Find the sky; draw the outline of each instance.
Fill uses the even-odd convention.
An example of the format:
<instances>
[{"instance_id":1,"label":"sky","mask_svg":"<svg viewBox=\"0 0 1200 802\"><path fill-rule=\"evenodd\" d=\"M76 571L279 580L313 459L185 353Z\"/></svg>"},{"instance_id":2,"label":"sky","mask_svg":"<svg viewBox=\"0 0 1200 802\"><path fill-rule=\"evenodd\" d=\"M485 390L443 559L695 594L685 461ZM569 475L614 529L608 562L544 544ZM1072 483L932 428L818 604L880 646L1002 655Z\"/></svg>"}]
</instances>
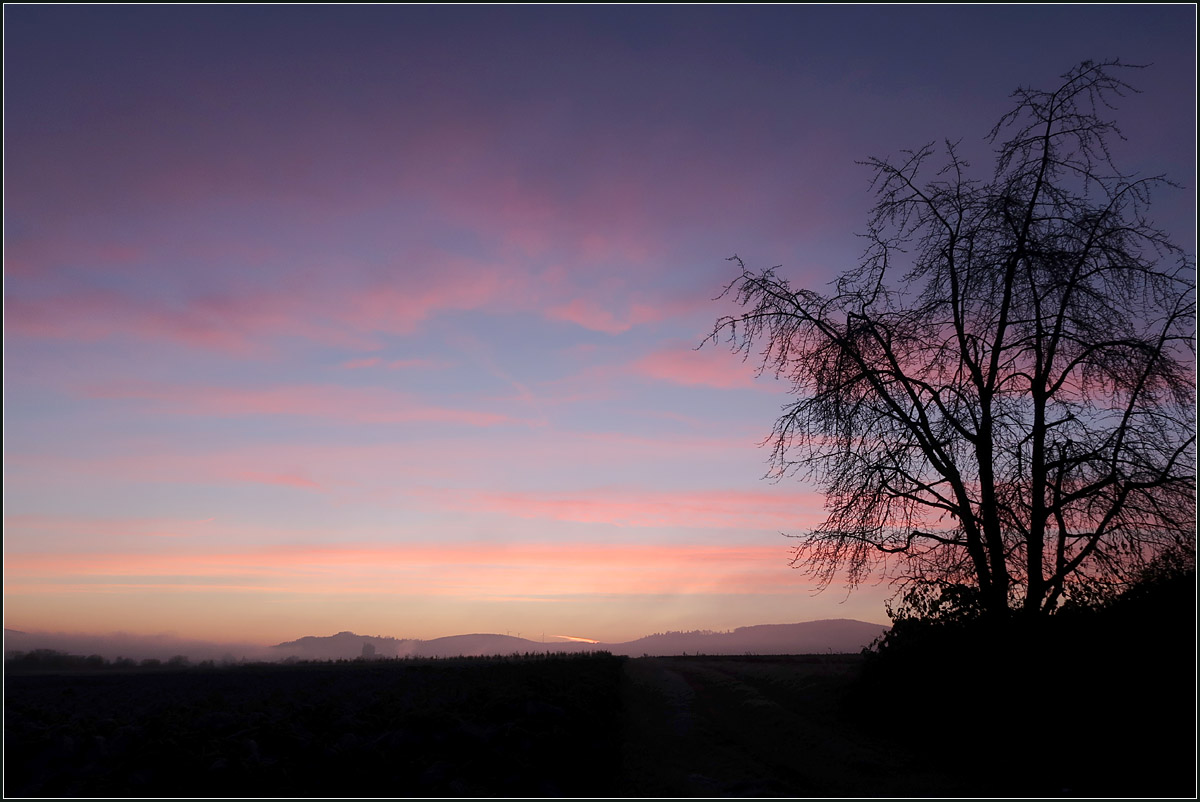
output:
<instances>
[{"instance_id":1,"label":"sky","mask_svg":"<svg viewBox=\"0 0 1200 802\"><path fill-rule=\"evenodd\" d=\"M618 643L655 632L846 618L886 624L887 584L819 590L790 564L792 534L823 520L820 488L799 480L767 481L767 438L788 388L722 347L697 348L732 302L714 299L735 275L730 255L819 291L858 260L872 198L865 160L952 139L984 179L994 151L985 138L1019 86L1050 88L1078 61L1112 59L1151 65L1127 76L1139 90L1112 112L1127 138L1113 153L1125 171L1171 176L1181 187L1156 196L1153 218L1195 254L1196 9L1185 4L1122 6L79 6L4 6L4 624L23 631L154 634L266 643L342 631L418 639L473 632L568 635Z\"/></svg>"}]
</instances>

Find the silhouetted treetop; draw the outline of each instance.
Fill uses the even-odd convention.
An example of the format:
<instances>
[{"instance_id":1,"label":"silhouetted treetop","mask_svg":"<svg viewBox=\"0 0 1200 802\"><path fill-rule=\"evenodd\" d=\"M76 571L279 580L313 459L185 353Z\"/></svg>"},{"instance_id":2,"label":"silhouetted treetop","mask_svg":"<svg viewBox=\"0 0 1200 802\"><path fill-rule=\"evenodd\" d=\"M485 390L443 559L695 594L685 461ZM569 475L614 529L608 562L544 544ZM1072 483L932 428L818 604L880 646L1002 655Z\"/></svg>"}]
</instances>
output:
<instances>
[{"instance_id":1,"label":"silhouetted treetop","mask_svg":"<svg viewBox=\"0 0 1200 802\"><path fill-rule=\"evenodd\" d=\"M793 288L777 267L755 272L734 255L741 274L725 288L744 311L719 319L708 339L761 359L761 369L791 383L794 399L785 405L770 437L772 477L799 474L824 488L827 519L799 538L793 562L825 586L842 577L851 588L879 572L901 583L973 588L987 614L1048 614L1076 588L1121 584L1158 554L1195 538L1195 261L1147 218L1152 191L1170 184L1164 176L1129 176L1114 166L1109 144L1121 132L1106 116L1130 86L1119 77L1131 66L1111 61L1078 64L1054 90L1021 89L988 137L996 147L996 170L987 181L975 177L949 141L935 170L932 143L893 160L869 159L877 200L864 235L867 251L824 292Z\"/></svg>"}]
</instances>

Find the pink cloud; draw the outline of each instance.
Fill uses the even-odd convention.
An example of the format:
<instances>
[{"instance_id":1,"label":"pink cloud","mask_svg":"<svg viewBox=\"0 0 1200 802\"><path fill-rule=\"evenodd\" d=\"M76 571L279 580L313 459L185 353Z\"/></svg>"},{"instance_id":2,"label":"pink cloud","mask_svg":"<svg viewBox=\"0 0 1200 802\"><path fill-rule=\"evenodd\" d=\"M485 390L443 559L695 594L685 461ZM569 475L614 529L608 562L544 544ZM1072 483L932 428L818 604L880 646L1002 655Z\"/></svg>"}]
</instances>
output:
<instances>
[{"instance_id":1,"label":"pink cloud","mask_svg":"<svg viewBox=\"0 0 1200 802\"><path fill-rule=\"evenodd\" d=\"M618 526L661 528L665 527L792 530L814 526L823 518L823 497L818 493L758 491L720 491L662 492L607 490L585 490L574 492L548 493L521 492L483 493L468 496L467 504L478 509L524 518L607 524Z\"/></svg>"},{"instance_id":2,"label":"pink cloud","mask_svg":"<svg viewBox=\"0 0 1200 802\"><path fill-rule=\"evenodd\" d=\"M211 531L215 518L190 519L151 517L128 517L106 518L52 515L5 515L3 523L11 536L19 535L40 539L55 536L87 537L107 540L121 537L148 538L182 538L200 536Z\"/></svg>"},{"instance_id":3,"label":"pink cloud","mask_svg":"<svg viewBox=\"0 0 1200 802\"><path fill-rule=\"evenodd\" d=\"M650 194L643 172L619 159L617 165L594 164L573 157L570 170L547 169L535 163L535 169L521 169L498 151L497 137L476 137L455 155L460 169L449 172L444 168L411 170L401 179L406 191L435 203L438 217L475 232L486 241L498 245L504 254L523 258L556 255L570 262L604 265L610 270L633 273L655 268L655 259L664 252L662 235L638 201ZM446 146L438 133L420 144L433 154L426 164L443 163ZM469 127L476 123L455 119L446 121L451 127ZM461 138L459 131L445 131L451 138Z\"/></svg>"},{"instance_id":4,"label":"pink cloud","mask_svg":"<svg viewBox=\"0 0 1200 802\"><path fill-rule=\"evenodd\" d=\"M409 487L415 482L448 481L465 473L460 448L449 449L444 438L431 443L416 441L399 450L391 441L370 445L268 444L182 450L175 443L124 439L119 447L97 456L76 456L9 453L6 457L11 487L74 483L88 489L106 483L209 485L262 485L331 494L334 502L373 500L386 505L404 496L399 486ZM504 448L498 447L480 462L494 465L505 458Z\"/></svg>"},{"instance_id":5,"label":"pink cloud","mask_svg":"<svg viewBox=\"0 0 1200 802\"><path fill-rule=\"evenodd\" d=\"M497 518L519 529L538 507L517 505L520 492L489 500L475 498L478 488L496 488L495 465L508 466L507 475L577 475L581 465L612 477L632 463L672 476L697 463L721 465L743 460L751 471L758 471L762 463L755 445L758 433L724 437L676 436L644 437L510 426L491 430L483 440L471 433L479 430L458 425L452 433L441 427L419 426L406 433L402 448L389 435L372 444L346 445L315 443L229 444L217 441L182 450L177 442L149 437L126 437L86 454L48 454L13 452L6 454L8 490L17 497L51 483L63 493L95 493L99 487L140 487L152 494L162 485L229 487L241 485L263 487L263 498L319 492L327 505L354 505L359 509L406 509L433 515L448 509L465 513L477 522ZM629 509L604 509L600 502L649 503L647 494L584 490L574 494L525 494L526 500L552 502L543 509L545 522L564 519L566 502L574 498L591 502L593 520L610 520L624 525L649 518L653 510L632 518ZM792 531L796 520L782 518L772 528ZM707 528L716 519L692 513L692 520Z\"/></svg>"},{"instance_id":6,"label":"pink cloud","mask_svg":"<svg viewBox=\"0 0 1200 802\"><path fill-rule=\"evenodd\" d=\"M372 367L380 365L383 361L378 357L369 357L350 360L343 363L341 367L348 369L358 369Z\"/></svg>"},{"instance_id":7,"label":"pink cloud","mask_svg":"<svg viewBox=\"0 0 1200 802\"><path fill-rule=\"evenodd\" d=\"M698 385L725 389L751 387L755 385L755 365L721 347L704 347L698 350L684 346L656 350L632 364L632 369L635 373L655 379L691 386Z\"/></svg>"},{"instance_id":8,"label":"pink cloud","mask_svg":"<svg viewBox=\"0 0 1200 802\"><path fill-rule=\"evenodd\" d=\"M409 394L382 388L345 387L328 385L304 385L250 389L230 387L169 386L135 382L92 386L83 390L86 397L153 402L154 410L166 413L233 417L251 415L290 415L336 419L364 423L432 422L487 426L516 422L512 418L496 413L434 406L421 403Z\"/></svg>"},{"instance_id":9,"label":"pink cloud","mask_svg":"<svg viewBox=\"0 0 1200 802\"><path fill-rule=\"evenodd\" d=\"M302 336L316 341L360 349L374 347L374 341L334 325L324 324L304 309L300 299L280 294L254 293L194 299L176 307L151 299L139 299L108 292L90 292L33 300L11 298L6 302L7 326L11 332L33 337L91 342L115 336L131 336L152 342L171 341L198 348L245 356L262 354L270 337L287 335Z\"/></svg>"},{"instance_id":10,"label":"pink cloud","mask_svg":"<svg viewBox=\"0 0 1200 802\"><path fill-rule=\"evenodd\" d=\"M422 358L414 358L410 359L401 359L388 362L386 366L388 369L397 370L411 368L439 368L446 367L448 363L438 360Z\"/></svg>"},{"instance_id":11,"label":"pink cloud","mask_svg":"<svg viewBox=\"0 0 1200 802\"><path fill-rule=\"evenodd\" d=\"M422 270L399 269L403 278L377 282L347 294L332 314L340 323L360 331L402 334L412 333L421 322L440 312L475 310L495 303L520 297L525 280L521 272L432 252L423 252L406 255L405 261L427 264Z\"/></svg>"},{"instance_id":12,"label":"pink cloud","mask_svg":"<svg viewBox=\"0 0 1200 802\"><path fill-rule=\"evenodd\" d=\"M25 298L9 294L9 331L26 336L93 341L108 337L127 336L247 356L264 353L278 337L296 337L339 347L374 350L381 346L379 334L407 334L438 313L487 308L540 308L548 318L615 335L678 313L678 309L642 295L634 299L608 288L600 299L586 294L596 288L577 281L581 270L621 277L642 287L647 272L664 272L662 234L628 202L645 194L645 182L633 167L617 175L606 169L597 177L584 167L586 192L566 194L555 175L517 176L491 166L494 143L482 133L463 134L457 117L440 119L440 130L418 137L417 152L442 155L449 142L464 140L461 175L448 181L444 168L430 172L409 166L395 177L405 191L436 203L439 219L499 244L495 263L445 253L414 237L415 246L400 250L385 279L369 277L380 265L324 264L310 274L327 277L321 287L300 279L257 287L235 287L222 296L195 296L168 303L141 286L136 294L67 292L51 298ZM95 246L96 258L147 259L156 264L170 257L223 265L267 262L258 276L298 259L293 253L262 253L252 241L222 241L214 252L211 242L153 242ZM549 251L572 266L553 282L554 268L530 265L529 255ZM201 176L230 168L220 160L188 166L187 173ZM168 179L153 194L199 191L202 198L211 188L178 189L188 184ZM142 270L148 285L163 281L163 273ZM322 207L307 210L316 218L336 211Z\"/></svg>"},{"instance_id":13,"label":"pink cloud","mask_svg":"<svg viewBox=\"0 0 1200 802\"><path fill-rule=\"evenodd\" d=\"M321 490L322 486L312 479L300 474L285 474L263 473L252 471L235 471L229 475L235 479L253 483L283 486L304 489Z\"/></svg>"},{"instance_id":14,"label":"pink cloud","mask_svg":"<svg viewBox=\"0 0 1200 802\"><path fill-rule=\"evenodd\" d=\"M24 276L37 276L49 274L62 267L72 267L85 269L100 269L106 272L120 271L143 263L149 254L148 249L140 243L107 240L75 242L63 237L33 239L29 237L22 237L6 243L5 270L9 275Z\"/></svg>"},{"instance_id":15,"label":"pink cloud","mask_svg":"<svg viewBox=\"0 0 1200 802\"><path fill-rule=\"evenodd\" d=\"M610 309L583 298L577 298L566 304L549 308L545 313L548 318L573 323L590 330L611 334L620 334L640 324L658 320L663 317L662 313L651 306L640 304L631 304L620 317Z\"/></svg>"},{"instance_id":16,"label":"pink cloud","mask_svg":"<svg viewBox=\"0 0 1200 802\"><path fill-rule=\"evenodd\" d=\"M437 360L422 358L401 359L386 361L380 357L366 357L345 361L341 366L346 369L359 369L375 367L384 367L390 370L399 370L411 368L432 368L443 367L446 363Z\"/></svg>"},{"instance_id":17,"label":"pink cloud","mask_svg":"<svg viewBox=\"0 0 1200 802\"><path fill-rule=\"evenodd\" d=\"M90 342L117 336L129 336L149 341L169 341L203 349L246 356L263 353L277 337L299 337L323 344L360 350L377 350L379 333L408 334L432 316L442 312L479 309L493 303L526 297L523 273L465 259L427 252L410 254L405 258L434 267L383 280L362 279L353 264L340 271L343 283L320 287L303 281L277 282L268 288L235 286L220 294L197 295L174 303L147 294L123 294L110 291L71 292L34 299L10 295L6 300L6 326L11 333L32 337ZM392 367L417 366L400 359Z\"/></svg>"},{"instance_id":18,"label":"pink cloud","mask_svg":"<svg viewBox=\"0 0 1200 802\"><path fill-rule=\"evenodd\" d=\"M397 546L370 545L335 547L286 546L229 551L180 550L167 553L10 553L5 561L6 592L17 594L117 592L179 590L214 593L235 589L265 593L297 593L309 596L380 594L391 596L451 596L474 599L505 598L528 595L730 593L772 593L792 589L795 580L786 568L788 550L781 545L728 547L683 545L465 543L449 545L416 544Z\"/></svg>"}]
</instances>

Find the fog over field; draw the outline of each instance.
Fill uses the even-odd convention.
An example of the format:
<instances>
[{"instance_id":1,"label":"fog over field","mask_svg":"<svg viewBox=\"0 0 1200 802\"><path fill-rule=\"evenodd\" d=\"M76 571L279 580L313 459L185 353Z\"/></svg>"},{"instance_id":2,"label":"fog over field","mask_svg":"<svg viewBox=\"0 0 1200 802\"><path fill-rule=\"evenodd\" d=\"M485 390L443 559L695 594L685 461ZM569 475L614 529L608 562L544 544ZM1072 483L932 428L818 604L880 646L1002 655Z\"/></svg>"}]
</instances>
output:
<instances>
[{"instance_id":1,"label":"fog over field","mask_svg":"<svg viewBox=\"0 0 1200 802\"><path fill-rule=\"evenodd\" d=\"M220 643L180 637L168 634L144 635L116 632L105 634L92 634L57 632L28 632L4 629L4 649L6 657L15 652L28 652L38 649L49 649L75 655L99 655L110 660L120 657L136 660L151 659L166 660L182 654L193 661L209 660L220 661L257 660L270 659L270 651L266 645L238 642Z\"/></svg>"},{"instance_id":2,"label":"fog over field","mask_svg":"<svg viewBox=\"0 0 1200 802\"><path fill-rule=\"evenodd\" d=\"M107 659L164 660L183 655L193 662L211 660L215 662L301 660L331 660L360 658L441 657L519 654L523 653L604 651L627 656L664 656L686 654L799 654L858 653L888 629L877 624L841 619L788 624L749 626L726 632L700 631L656 633L624 643L607 643L553 634L537 640L504 634L464 634L425 640L369 635L344 631L328 636L313 635L273 645L232 642L223 643L183 638L166 634L149 636L117 633L106 635L25 632L5 629L5 655L47 649L74 655L99 655Z\"/></svg>"}]
</instances>

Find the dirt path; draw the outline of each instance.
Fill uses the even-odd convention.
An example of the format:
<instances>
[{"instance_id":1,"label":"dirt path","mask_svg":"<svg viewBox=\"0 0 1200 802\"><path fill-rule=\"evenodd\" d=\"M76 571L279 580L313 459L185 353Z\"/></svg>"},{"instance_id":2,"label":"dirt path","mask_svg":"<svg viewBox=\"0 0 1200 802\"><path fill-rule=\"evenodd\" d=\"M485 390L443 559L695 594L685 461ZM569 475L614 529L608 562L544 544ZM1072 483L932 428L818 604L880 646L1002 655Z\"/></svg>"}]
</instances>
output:
<instances>
[{"instance_id":1,"label":"dirt path","mask_svg":"<svg viewBox=\"0 0 1200 802\"><path fill-rule=\"evenodd\" d=\"M623 791L630 796L941 796L963 791L956 782L927 767L911 750L898 750L849 726L834 701L834 690L844 685L856 664L850 659L819 659L693 658L643 658L626 661L622 703L626 712Z\"/></svg>"}]
</instances>

